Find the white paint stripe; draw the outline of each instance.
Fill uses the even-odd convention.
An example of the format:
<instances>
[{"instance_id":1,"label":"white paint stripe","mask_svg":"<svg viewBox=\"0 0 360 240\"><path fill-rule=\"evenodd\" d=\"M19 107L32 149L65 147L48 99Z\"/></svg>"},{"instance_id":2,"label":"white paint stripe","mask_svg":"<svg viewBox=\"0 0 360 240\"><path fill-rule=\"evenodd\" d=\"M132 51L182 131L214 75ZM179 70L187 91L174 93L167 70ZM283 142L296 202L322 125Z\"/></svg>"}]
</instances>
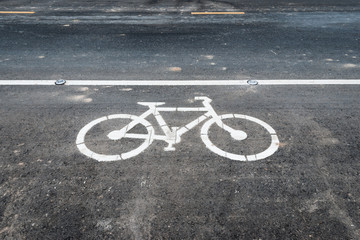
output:
<instances>
[{"instance_id":1,"label":"white paint stripe","mask_svg":"<svg viewBox=\"0 0 360 240\"><path fill-rule=\"evenodd\" d=\"M247 80L67 80L65 85L70 86L214 86L237 85L248 85ZM257 80L259 85L360 85L360 79L280 79L278 80ZM44 85L46 86L51 85L55 85L55 80L0 80L0 85L14 86L18 85L22 86L31 85Z\"/></svg>"},{"instance_id":2,"label":"white paint stripe","mask_svg":"<svg viewBox=\"0 0 360 240\"><path fill-rule=\"evenodd\" d=\"M312 79L314 80L309 79L305 80L299 79L289 80L257 80L259 85L359 85L360 83L360 79Z\"/></svg>"}]
</instances>

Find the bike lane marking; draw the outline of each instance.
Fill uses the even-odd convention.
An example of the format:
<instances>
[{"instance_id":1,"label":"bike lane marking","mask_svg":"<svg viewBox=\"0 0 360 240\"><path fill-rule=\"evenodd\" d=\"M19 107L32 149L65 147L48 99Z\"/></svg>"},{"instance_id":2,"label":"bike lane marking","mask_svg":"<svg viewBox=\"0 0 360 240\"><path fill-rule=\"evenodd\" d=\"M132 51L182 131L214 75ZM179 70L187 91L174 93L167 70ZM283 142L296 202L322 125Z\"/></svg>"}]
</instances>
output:
<instances>
[{"instance_id":1,"label":"bike lane marking","mask_svg":"<svg viewBox=\"0 0 360 240\"><path fill-rule=\"evenodd\" d=\"M124 160L136 156L142 152L155 140L163 140L169 144L163 151L175 151L173 145L181 142L181 136L205 120L209 118L202 127L200 133L201 138L207 148L218 155L232 160L245 161L255 161L267 158L277 151L279 145L279 141L275 131L271 126L259 119L247 115L233 114L218 115L210 105L211 99L207 97L195 97L195 100L203 100L204 108L172 108L167 109L164 107L161 108L168 112L175 112L180 109L181 113L185 111L202 112L207 109L207 113L192 121L183 127L174 127L170 130L161 115L159 110L156 109L156 105L163 105L163 102L138 102L138 104L148 106L150 109L140 116L125 114L118 114L106 116L93 120L82 128L79 132L76 140L76 144L80 152L88 157L101 162ZM233 118L249 120L258 124L267 130L271 137L271 143L265 150L257 154L249 155L236 154L222 150L212 143L208 135L210 127L215 123L221 128L229 132L231 136L239 131L228 126L223 123L221 119L227 119ZM129 119L133 121L126 125L120 130L111 131L107 136L112 140L118 140L122 138L129 138L144 139L144 142L138 147L133 150L123 153L115 155L107 155L94 152L86 146L85 139L88 132L96 125L104 121L117 118L124 119ZM158 124L162 129L165 135L156 135L153 126L145 119L151 112L155 117ZM147 130L148 134L132 134L127 132L138 124L143 125ZM237 140L242 140L246 139L246 132L245 137L241 139L233 138ZM165 126L168 128L163 128Z\"/></svg>"},{"instance_id":2,"label":"bike lane marking","mask_svg":"<svg viewBox=\"0 0 360 240\"><path fill-rule=\"evenodd\" d=\"M67 80L65 86L95 86L99 85L106 86L215 86L238 85L249 85L247 80ZM256 80L258 83L258 85L360 85L360 79L275 79L273 80L269 79L264 80ZM0 80L0 85L7 86L15 86L40 85L46 86L55 85L55 80Z\"/></svg>"},{"instance_id":3,"label":"bike lane marking","mask_svg":"<svg viewBox=\"0 0 360 240\"><path fill-rule=\"evenodd\" d=\"M196 86L200 85L211 86L240 85L250 86L247 80L196 80L192 81L186 80L151 80L147 81L143 80L111 80L68 80L66 85L71 86L98 85L120 85L151 86ZM146 141L138 148L128 152L116 155L107 155L95 153L86 147L85 140L85 134L95 125L106 120L110 119L114 116L110 115L95 120L86 125L79 133L76 143L80 152L89 157L99 161L114 161L127 159L136 156L146 149L150 145L153 140L163 140L155 136L154 131L150 124L144 119L139 120L147 129L149 133L141 137ZM271 155L277 150L279 143L275 131L272 129L265 127L269 132L272 139L272 143L266 151L253 155L237 155L223 151L215 146L202 131L201 136L208 149L219 155L233 160L248 161L254 161L266 158ZM360 85L360 79L326 79L288 80L283 79L281 80L257 80L260 85L336 85ZM55 80L0 80L0 85L25 85L55 85ZM200 111L204 108L189 108L177 107L166 110L169 111ZM175 135L181 135L199 123L191 122L181 130L175 132ZM118 116L131 119L141 119L137 116L133 116L124 114L113 115ZM206 129L208 129L213 122L218 122L216 117L209 122ZM160 126L166 123L160 122ZM158 106L164 103L157 103ZM133 137L131 134L126 137ZM140 102L139 104L144 104Z\"/></svg>"}]
</instances>

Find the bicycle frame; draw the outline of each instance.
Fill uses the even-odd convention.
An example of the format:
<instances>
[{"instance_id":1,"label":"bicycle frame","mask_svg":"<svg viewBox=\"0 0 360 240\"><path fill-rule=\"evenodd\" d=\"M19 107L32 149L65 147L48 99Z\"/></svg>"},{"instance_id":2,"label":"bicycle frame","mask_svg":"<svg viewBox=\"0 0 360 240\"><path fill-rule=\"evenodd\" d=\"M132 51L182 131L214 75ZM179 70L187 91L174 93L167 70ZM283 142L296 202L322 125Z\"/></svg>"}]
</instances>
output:
<instances>
[{"instance_id":1,"label":"bicycle frame","mask_svg":"<svg viewBox=\"0 0 360 240\"><path fill-rule=\"evenodd\" d=\"M166 151L174 151L175 149L173 145L181 142L181 136L195 127L201 123L205 120L209 118L214 118L217 125L230 133L239 132L239 130L235 130L223 123L221 118L215 111L211 105L211 99L207 97L195 97L195 100L202 100L203 107L199 107L195 108L191 107L158 107L165 104L164 102L138 102L138 104L149 107L150 108L138 117L140 119L144 119L153 114L155 118L165 135L156 135L151 133L150 140L161 140L167 142L169 145L163 149ZM206 113L182 127L174 127L170 128L160 113L161 112L176 112L204 112ZM138 124L139 124L139 119L134 119L133 121L119 130L115 130L108 134L109 139L118 140L122 138L134 138L145 139L149 138L148 134L126 133L130 130Z\"/></svg>"}]
</instances>

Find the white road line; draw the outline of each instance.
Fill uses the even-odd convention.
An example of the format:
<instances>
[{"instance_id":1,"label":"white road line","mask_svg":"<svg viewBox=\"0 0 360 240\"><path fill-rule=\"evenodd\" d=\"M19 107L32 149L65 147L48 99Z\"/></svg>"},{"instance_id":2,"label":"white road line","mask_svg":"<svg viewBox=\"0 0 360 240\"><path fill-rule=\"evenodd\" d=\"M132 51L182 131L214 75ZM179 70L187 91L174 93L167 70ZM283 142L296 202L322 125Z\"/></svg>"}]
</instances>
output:
<instances>
[{"instance_id":1,"label":"white road line","mask_svg":"<svg viewBox=\"0 0 360 240\"><path fill-rule=\"evenodd\" d=\"M107 86L214 86L237 85L250 85L246 82L249 80L67 80L65 85L70 86L94 86L98 85ZM360 85L360 79L280 79L278 80L257 80L259 85ZM55 85L55 80L0 80L0 85L6 86L10 86L45 85L43 86Z\"/></svg>"},{"instance_id":2,"label":"white road line","mask_svg":"<svg viewBox=\"0 0 360 240\"><path fill-rule=\"evenodd\" d=\"M257 80L259 85L359 85L360 83L360 79L301 79L287 80L283 79L285 80Z\"/></svg>"}]
</instances>

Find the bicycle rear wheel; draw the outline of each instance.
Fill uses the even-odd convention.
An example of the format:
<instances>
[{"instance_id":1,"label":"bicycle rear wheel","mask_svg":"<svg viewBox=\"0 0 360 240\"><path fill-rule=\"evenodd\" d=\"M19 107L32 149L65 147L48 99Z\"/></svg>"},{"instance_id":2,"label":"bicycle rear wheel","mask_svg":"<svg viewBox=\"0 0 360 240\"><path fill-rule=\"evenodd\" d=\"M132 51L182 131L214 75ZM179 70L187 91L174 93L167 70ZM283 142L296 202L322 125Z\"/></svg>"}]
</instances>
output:
<instances>
[{"instance_id":1,"label":"bicycle rear wheel","mask_svg":"<svg viewBox=\"0 0 360 240\"><path fill-rule=\"evenodd\" d=\"M134 115L124 114L115 114L113 115L105 116L94 120L89 123L82 128L77 135L76 144L80 152L90 158L103 162L123 160L133 157L139 154L147 148L151 144L153 140L152 136L154 135L154 129L150 123L146 120ZM93 127L105 121L114 119L128 119L132 121L136 121L140 124L146 129L147 133L146 133L142 144L134 149L129 151L113 155L103 154L97 153L88 148L85 142L86 136Z\"/></svg>"}]
</instances>

